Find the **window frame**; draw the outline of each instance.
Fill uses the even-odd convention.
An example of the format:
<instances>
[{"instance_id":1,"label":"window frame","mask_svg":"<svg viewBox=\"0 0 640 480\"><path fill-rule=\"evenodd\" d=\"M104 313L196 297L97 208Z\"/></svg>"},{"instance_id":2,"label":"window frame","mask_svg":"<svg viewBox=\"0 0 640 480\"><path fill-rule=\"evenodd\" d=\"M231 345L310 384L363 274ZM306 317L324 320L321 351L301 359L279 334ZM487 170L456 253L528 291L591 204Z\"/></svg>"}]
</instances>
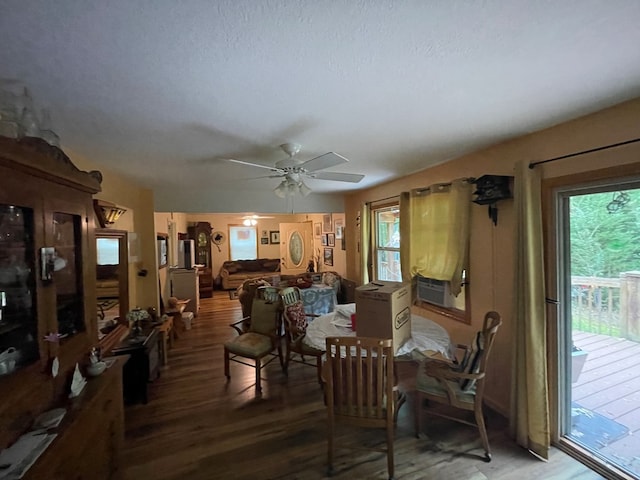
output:
<instances>
[{"instance_id":1,"label":"window frame","mask_svg":"<svg viewBox=\"0 0 640 480\"><path fill-rule=\"evenodd\" d=\"M378 222L380 213L393 211L394 209L397 210L398 218L398 223L399 221L400 204L398 199L397 201L385 203L371 208L371 216L373 220L371 223L373 242L372 260L373 258L372 272L374 281L393 281L395 280L380 279L378 269L380 252L390 252L400 254L400 247L381 247L379 244L379 224ZM400 261L397 266L400 268L400 279L396 281L402 281L402 274Z\"/></svg>"},{"instance_id":2,"label":"window frame","mask_svg":"<svg viewBox=\"0 0 640 480\"><path fill-rule=\"evenodd\" d=\"M242 230L253 231L255 254L253 258L246 258L249 259L258 259L258 230L257 226L247 226L240 224L235 225L233 224L228 225L229 253L229 260L241 260L238 258L234 258L234 253L233 248L235 235L233 233L234 230Z\"/></svg>"}]
</instances>

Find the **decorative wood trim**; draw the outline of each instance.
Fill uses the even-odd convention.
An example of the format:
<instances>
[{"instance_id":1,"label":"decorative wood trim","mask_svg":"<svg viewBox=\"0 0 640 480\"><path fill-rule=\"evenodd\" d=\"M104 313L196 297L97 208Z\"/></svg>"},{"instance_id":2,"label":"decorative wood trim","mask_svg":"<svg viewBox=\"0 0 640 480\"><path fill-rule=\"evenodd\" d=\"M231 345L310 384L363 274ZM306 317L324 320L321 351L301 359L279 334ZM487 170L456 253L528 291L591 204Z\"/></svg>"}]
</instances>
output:
<instances>
[{"instance_id":1,"label":"decorative wood trim","mask_svg":"<svg viewBox=\"0 0 640 480\"><path fill-rule=\"evenodd\" d=\"M8 166L16 170L20 170L28 174L93 194L101 191L102 174L98 171L87 172L79 170L62 150L52 146L42 139L33 137L25 137L18 140L6 137L0 136L0 164Z\"/></svg>"}]
</instances>

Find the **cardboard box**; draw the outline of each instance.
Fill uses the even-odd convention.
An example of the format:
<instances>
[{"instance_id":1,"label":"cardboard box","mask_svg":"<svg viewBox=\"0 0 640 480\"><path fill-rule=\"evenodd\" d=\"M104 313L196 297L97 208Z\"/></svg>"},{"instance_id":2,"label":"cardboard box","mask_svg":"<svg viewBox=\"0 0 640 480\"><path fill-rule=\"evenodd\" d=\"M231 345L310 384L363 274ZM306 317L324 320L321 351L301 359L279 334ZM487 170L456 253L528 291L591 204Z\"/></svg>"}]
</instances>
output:
<instances>
[{"instance_id":1,"label":"cardboard box","mask_svg":"<svg viewBox=\"0 0 640 480\"><path fill-rule=\"evenodd\" d=\"M355 292L356 314L357 320L356 335L366 337L392 338L394 343L394 353L411 337L411 290L409 285L399 282L376 281L356 288Z\"/></svg>"}]
</instances>

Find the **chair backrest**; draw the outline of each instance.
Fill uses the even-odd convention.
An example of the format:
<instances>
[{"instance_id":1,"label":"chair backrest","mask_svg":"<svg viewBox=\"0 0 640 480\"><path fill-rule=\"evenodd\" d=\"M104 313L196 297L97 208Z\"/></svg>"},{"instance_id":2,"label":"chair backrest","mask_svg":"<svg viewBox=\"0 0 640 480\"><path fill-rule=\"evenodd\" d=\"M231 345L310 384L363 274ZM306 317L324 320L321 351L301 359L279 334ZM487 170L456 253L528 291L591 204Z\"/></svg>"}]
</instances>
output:
<instances>
[{"instance_id":1,"label":"chair backrest","mask_svg":"<svg viewBox=\"0 0 640 480\"><path fill-rule=\"evenodd\" d=\"M281 309L280 298L277 287L258 287L252 306L249 331L275 337L280 327L280 311ZM274 296L274 290L276 293Z\"/></svg>"},{"instance_id":2,"label":"chair backrest","mask_svg":"<svg viewBox=\"0 0 640 480\"><path fill-rule=\"evenodd\" d=\"M498 328L501 326L502 322L500 315L494 311L490 311L485 314L482 330L477 333L461 364L461 371L468 373L485 373L487 363ZM475 380L464 379L460 383L462 391L468 391L476 386ZM485 383L482 381L481 386Z\"/></svg>"},{"instance_id":3,"label":"chair backrest","mask_svg":"<svg viewBox=\"0 0 640 480\"><path fill-rule=\"evenodd\" d=\"M330 416L349 418L351 422L366 426L368 419L372 420L372 425L380 425L380 421L393 421L394 411L393 389L395 381L394 370L394 355L392 339L384 339L364 337L326 337L326 363L325 367L326 387L326 401Z\"/></svg>"},{"instance_id":4,"label":"chair backrest","mask_svg":"<svg viewBox=\"0 0 640 480\"><path fill-rule=\"evenodd\" d=\"M283 305L285 306L299 302L302 302L302 296L299 288L294 286L288 287L281 289L280 293L282 300Z\"/></svg>"},{"instance_id":5,"label":"chair backrest","mask_svg":"<svg viewBox=\"0 0 640 480\"><path fill-rule=\"evenodd\" d=\"M262 299L272 303L278 303L281 301L280 292L279 288L274 286L267 286L263 285L258 287L256 291L256 295L255 298Z\"/></svg>"}]
</instances>

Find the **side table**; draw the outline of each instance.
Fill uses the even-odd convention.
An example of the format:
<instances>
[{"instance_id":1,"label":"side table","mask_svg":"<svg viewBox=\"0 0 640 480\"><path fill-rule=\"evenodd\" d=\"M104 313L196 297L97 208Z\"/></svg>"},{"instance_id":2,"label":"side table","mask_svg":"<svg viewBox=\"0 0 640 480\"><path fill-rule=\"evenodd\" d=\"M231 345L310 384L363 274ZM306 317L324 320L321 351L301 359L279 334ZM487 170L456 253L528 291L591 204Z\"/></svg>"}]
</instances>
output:
<instances>
[{"instance_id":1,"label":"side table","mask_svg":"<svg viewBox=\"0 0 640 480\"><path fill-rule=\"evenodd\" d=\"M126 354L130 356L123 369L123 389L124 401L129 404L141 401L146 404L148 400L147 390L148 382L155 380L159 375L160 353L160 337L158 329L152 328L143 331L141 335L136 336L132 334L127 337L110 352L115 356Z\"/></svg>"}]
</instances>

